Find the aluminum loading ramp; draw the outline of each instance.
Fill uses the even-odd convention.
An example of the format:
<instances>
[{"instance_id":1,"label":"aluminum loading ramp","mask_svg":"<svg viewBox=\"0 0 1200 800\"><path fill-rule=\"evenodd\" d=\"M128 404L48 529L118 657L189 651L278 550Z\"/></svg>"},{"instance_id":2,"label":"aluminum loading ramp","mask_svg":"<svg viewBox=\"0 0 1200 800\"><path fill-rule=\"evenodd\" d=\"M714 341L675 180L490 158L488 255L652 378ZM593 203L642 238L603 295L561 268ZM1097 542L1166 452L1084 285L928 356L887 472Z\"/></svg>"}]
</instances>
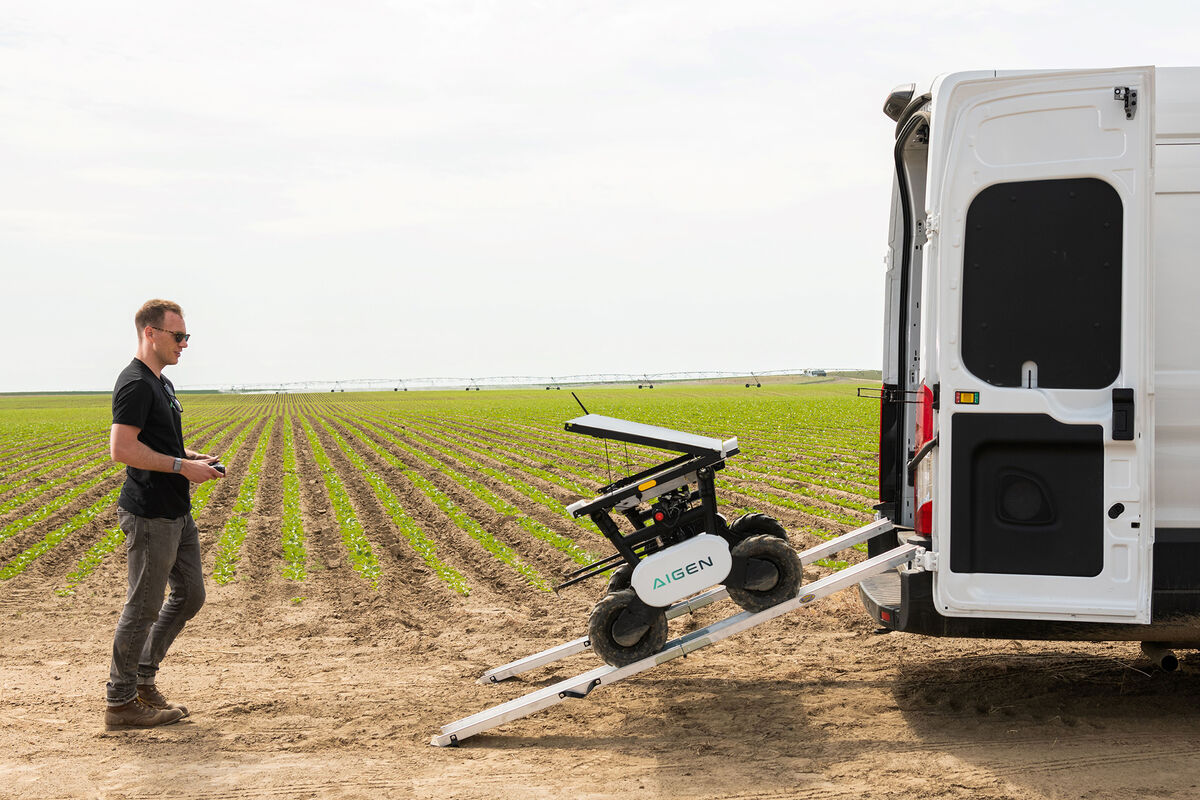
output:
<instances>
[{"instance_id":1,"label":"aluminum loading ramp","mask_svg":"<svg viewBox=\"0 0 1200 800\"><path fill-rule=\"evenodd\" d=\"M905 544L802 587L801 595L757 613L744 611L670 641L657 654L621 667L602 665L589 671L448 724L430 741L433 746L453 746L472 736L526 716L569 699L582 699L598 687L614 683L752 628L845 588L856 585L865 579L919 560L924 551L919 545ZM590 649L587 638L583 637L488 671L479 679L479 683L495 683ZM891 530L893 524L885 518L800 553L802 564L809 564ZM728 597L724 587L716 587L672 606L667 611L668 619L681 616Z\"/></svg>"}]
</instances>

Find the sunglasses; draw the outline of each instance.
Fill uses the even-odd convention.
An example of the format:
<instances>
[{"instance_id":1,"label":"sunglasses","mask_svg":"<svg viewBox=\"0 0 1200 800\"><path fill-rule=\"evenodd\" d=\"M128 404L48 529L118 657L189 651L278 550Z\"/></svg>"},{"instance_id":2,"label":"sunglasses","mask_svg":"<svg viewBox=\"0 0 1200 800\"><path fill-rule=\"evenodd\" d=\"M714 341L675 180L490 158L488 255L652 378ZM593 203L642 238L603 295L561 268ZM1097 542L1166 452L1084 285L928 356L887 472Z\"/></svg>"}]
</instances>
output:
<instances>
[{"instance_id":1,"label":"sunglasses","mask_svg":"<svg viewBox=\"0 0 1200 800\"><path fill-rule=\"evenodd\" d=\"M153 329L173 335L176 343L183 343L188 341L191 335L187 333L183 333L160 328L155 326L149 326Z\"/></svg>"}]
</instances>

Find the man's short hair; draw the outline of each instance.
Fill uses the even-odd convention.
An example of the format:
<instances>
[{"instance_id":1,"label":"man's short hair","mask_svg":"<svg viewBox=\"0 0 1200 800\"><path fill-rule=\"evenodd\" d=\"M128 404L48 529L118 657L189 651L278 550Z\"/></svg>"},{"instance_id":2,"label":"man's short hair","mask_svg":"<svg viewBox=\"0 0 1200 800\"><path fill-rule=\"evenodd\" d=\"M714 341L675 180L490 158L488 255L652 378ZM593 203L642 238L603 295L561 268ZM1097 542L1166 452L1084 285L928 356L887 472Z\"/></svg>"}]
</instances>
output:
<instances>
[{"instance_id":1,"label":"man's short hair","mask_svg":"<svg viewBox=\"0 0 1200 800\"><path fill-rule=\"evenodd\" d=\"M135 326L140 340L146 326L161 327L166 312L172 312L182 317L184 313L178 303L162 299L151 299L144 303L135 315Z\"/></svg>"}]
</instances>

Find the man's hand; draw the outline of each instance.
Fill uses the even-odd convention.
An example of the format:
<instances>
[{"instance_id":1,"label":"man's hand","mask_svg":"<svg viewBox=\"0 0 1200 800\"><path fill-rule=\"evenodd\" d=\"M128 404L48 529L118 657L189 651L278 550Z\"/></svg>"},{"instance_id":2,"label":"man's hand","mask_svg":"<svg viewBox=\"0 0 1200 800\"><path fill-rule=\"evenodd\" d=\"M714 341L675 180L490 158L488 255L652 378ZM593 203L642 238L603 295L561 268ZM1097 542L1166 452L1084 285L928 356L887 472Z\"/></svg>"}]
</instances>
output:
<instances>
[{"instance_id":1,"label":"man's hand","mask_svg":"<svg viewBox=\"0 0 1200 800\"><path fill-rule=\"evenodd\" d=\"M162 472L173 472L174 457L153 451L138 439L140 428L122 424L113 424L110 435L110 455L113 460L140 469ZM182 459L180 473L191 482L198 483L223 477L223 473L213 468L211 464L217 462L218 457L186 451L187 458Z\"/></svg>"},{"instance_id":2,"label":"man's hand","mask_svg":"<svg viewBox=\"0 0 1200 800\"><path fill-rule=\"evenodd\" d=\"M186 459L182 461L180 473L190 481L198 484L210 480L223 478L224 474L210 465L217 460L213 457L212 462L195 459Z\"/></svg>"}]
</instances>

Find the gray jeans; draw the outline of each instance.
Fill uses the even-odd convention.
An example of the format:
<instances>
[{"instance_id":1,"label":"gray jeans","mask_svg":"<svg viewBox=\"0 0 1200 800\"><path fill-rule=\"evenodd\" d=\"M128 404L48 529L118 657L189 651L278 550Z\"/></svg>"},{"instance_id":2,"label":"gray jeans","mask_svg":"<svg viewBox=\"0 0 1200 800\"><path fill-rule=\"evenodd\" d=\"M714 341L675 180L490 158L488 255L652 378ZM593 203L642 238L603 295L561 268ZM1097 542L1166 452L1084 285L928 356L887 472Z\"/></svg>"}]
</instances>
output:
<instances>
[{"instance_id":1,"label":"gray jeans","mask_svg":"<svg viewBox=\"0 0 1200 800\"><path fill-rule=\"evenodd\" d=\"M125 605L116 629L106 700L109 706L122 705L136 698L138 684L153 684L158 667L167 650L187 621L194 617L204 603L205 597L198 530L190 513L174 519L141 517L119 509L118 521L126 536L129 586ZM168 583L171 591L164 603L163 598Z\"/></svg>"}]
</instances>

